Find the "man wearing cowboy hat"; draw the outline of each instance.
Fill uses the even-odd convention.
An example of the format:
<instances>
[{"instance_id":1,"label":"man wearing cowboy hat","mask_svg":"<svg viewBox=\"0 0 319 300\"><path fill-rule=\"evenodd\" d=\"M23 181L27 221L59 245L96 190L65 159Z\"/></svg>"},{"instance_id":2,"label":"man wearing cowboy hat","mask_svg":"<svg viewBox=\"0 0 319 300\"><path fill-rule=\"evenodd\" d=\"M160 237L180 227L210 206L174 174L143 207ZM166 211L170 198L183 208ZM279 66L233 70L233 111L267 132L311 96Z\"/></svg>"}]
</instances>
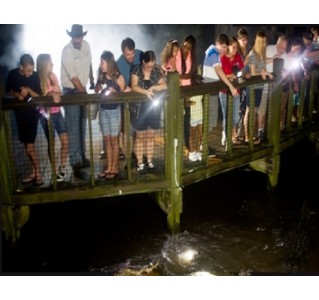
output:
<instances>
[{"instance_id":1,"label":"man wearing cowboy hat","mask_svg":"<svg viewBox=\"0 0 319 300\"><path fill-rule=\"evenodd\" d=\"M73 24L71 30L66 32L71 37L71 41L63 48L61 59L61 82L63 95L78 94L86 93L86 86L90 78L90 85L94 87L94 81L92 73L92 58L90 45L83 39L87 33L87 31L83 32L83 25ZM70 145L69 149L70 163L74 170L84 167L88 167L90 165L90 161L85 156L85 146L86 118L85 107L78 105L72 106L65 106L65 117L70 138Z\"/></svg>"}]
</instances>

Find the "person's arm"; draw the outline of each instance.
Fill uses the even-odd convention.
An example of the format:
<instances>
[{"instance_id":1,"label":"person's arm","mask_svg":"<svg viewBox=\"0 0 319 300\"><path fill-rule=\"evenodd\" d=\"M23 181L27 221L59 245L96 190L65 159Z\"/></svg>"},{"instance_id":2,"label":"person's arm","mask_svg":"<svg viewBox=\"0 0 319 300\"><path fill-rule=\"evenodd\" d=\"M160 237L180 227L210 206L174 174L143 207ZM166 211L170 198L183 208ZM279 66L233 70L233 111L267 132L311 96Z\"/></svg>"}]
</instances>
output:
<instances>
[{"instance_id":1,"label":"person's arm","mask_svg":"<svg viewBox=\"0 0 319 300\"><path fill-rule=\"evenodd\" d=\"M94 78L93 73L92 62L90 65L89 75L90 85L90 89L94 89Z\"/></svg>"},{"instance_id":2,"label":"person's arm","mask_svg":"<svg viewBox=\"0 0 319 300\"><path fill-rule=\"evenodd\" d=\"M237 90L232 84L225 74L220 64L214 66L215 71L219 77L229 88L233 96L237 96L238 95L238 91Z\"/></svg>"},{"instance_id":3,"label":"person's arm","mask_svg":"<svg viewBox=\"0 0 319 300\"><path fill-rule=\"evenodd\" d=\"M123 75L120 75L118 78L117 82L120 88L121 93L122 92L125 91L126 86L125 79Z\"/></svg>"},{"instance_id":4,"label":"person's arm","mask_svg":"<svg viewBox=\"0 0 319 300\"><path fill-rule=\"evenodd\" d=\"M258 73L256 70L256 66L255 64L251 64L250 67L251 75L253 76L257 76L261 75L262 79L265 80L267 76L271 79L273 79L273 75L271 73L267 72L265 68L262 69L261 72Z\"/></svg>"},{"instance_id":5,"label":"person's arm","mask_svg":"<svg viewBox=\"0 0 319 300\"><path fill-rule=\"evenodd\" d=\"M151 99L154 95L152 91L148 90L146 90L138 86L138 82L139 80L137 75L133 74L131 74L131 85L132 91L134 91L141 94L145 95L148 99Z\"/></svg>"},{"instance_id":6,"label":"person's arm","mask_svg":"<svg viewBox=\"0 0 319 300\"><path fill-rule=\"evenodd\" d=\"M12 90L8 92L8 95L17 99L21 101L25 100L24 99L24 98L19 92L15 92Z\"/></svg>"},{"instance_id":7,"label":"person's arm","mask_svg":"<svg viewBox=\"0 0 319 300\"><path fill-rule=\"evenodd\" d=\"M166 89L167 89L167 85L164 80L164 78L161 78L156 85L153 86L149 89L153 91L153 92L156 91L160 91Z\"/></svg>"},{"instance_id":8,"label":"person's arm","mask_svg":"<svg viewBox=\"0 0 319 300\"><path fill-rule=\"evenodd\" d=\"M70 79L72 80L71 81L75 88L79 93L86 93L86 90L81 83L78 77L74 77Z\"/></svg>"},{"instance_id":9,"label":"person's arm","mask_svg":"<svg viewBox=\"0 0 319 300\"><path fill-rule=\"evenodd\" d=\"M63 52L61 62L62 60L62 69L63 67L69 79L72 83L75 89L80 93L86 93L86 89L85 89L77 76L77 74L74 66L73 63L74 60L72 50L68 49L67 49Z\"/></svg>"}]
</instances>

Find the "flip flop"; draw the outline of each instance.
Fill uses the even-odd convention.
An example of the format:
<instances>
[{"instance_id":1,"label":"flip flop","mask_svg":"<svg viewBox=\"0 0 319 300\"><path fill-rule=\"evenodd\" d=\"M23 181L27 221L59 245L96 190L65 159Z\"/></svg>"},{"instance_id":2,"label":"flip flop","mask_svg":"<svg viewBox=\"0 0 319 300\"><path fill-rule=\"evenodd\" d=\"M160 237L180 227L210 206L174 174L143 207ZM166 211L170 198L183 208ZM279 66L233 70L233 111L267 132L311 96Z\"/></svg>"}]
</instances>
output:
<instances>
[{"instance_id":1,"label":"flip flop","mask_svg":"<svg viewBox=\"0 0 319 300\"><path fill-rule=\"evenodd\" d=\"M98 177L101 178L106 178L106 176L107 176L111 173L108 171L104 170L102 173L98 174Z\"/></svg>"},{"instance_id":2,"label":"flip flop","mask_svg":"<svg viewBox=\"0 0 319 300\"><path fill-rule=\"evenodd\" d=\"M108 180L113 180L120 174L116 173L109 173L104 177Z\"/></svg>"}]
</instances>

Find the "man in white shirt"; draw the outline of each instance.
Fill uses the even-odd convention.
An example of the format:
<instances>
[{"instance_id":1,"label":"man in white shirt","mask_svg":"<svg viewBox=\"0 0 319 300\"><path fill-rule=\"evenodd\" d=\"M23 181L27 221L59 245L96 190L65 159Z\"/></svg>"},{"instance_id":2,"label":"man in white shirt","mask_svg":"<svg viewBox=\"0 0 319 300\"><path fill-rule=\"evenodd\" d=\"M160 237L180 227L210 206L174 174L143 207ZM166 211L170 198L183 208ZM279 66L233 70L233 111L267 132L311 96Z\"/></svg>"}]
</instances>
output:
<instances>
[{"instance_id":1,"label":"man in white shirt","mask_svg":"<svg viewBox=\"0 0 319 300\"><path fill-rule=\"evenodd\" d=\"M65 46L62 52L61 63L61 82L63 95L78 94L87 94L86 87L89 79L91 86L94 86L94 81L92 73L92 58L90 45L83 39L86 35L87 31L83 32L83 25L73 24L70 33L67 29L67 34L71 37L71 41ZM65 106L65 119L67 124L70 140L69 149L70 163L74 170L84 167L90 166L90 161L85 156L86 114L85 107L78 105L72 106Z\"/></svg>"}]
</instances>

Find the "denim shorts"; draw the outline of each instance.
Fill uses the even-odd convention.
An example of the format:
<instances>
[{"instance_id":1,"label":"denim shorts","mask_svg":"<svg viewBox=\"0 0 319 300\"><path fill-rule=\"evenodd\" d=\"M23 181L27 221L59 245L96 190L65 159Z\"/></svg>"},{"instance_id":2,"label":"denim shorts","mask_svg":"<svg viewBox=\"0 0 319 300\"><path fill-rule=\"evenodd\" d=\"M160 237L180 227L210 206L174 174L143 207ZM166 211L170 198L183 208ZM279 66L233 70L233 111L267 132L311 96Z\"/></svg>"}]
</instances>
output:
<instances>
[{"instance_id":1,"label":"denim shorts","mask_svg":"<svg viewBox=\"0 0 319 300\"><path fill-rule=\"evenodd\" d=\"M63 117L61 112L59 112L51 114L51 118L53 126L53 127L59 135L63 133L67 133L67 129L66 124L64 117Z\"/></svg>"},{"instance_id":2,"label":"denim shorts","mask_svg":"<svg viewBox=\"0 0 319 300\"><path fill-rule=\"evenodd\" d=\"M138 114L135 114L131 115L131 119L132 125L135 130L142 131L146 130L149 128L156 130L160 128L161 114L161 105L158 107L154 107L152 101L148 101L150 102L140 102L140 106L138 112Z\"/></svg>"},{"instance_id":3,"label":"denim shorts","mask_svg":"<svg viewBox=\"0 0 319 300\"><path fill-rule=\"evenodd\" d=\"M110 136L114 137L119 135L121 127L121 108L119 105L117 108L109 110L110 109L104 109L100 107L99 114L100 125L103 136Z\"/></svg>"}]
</instances>

